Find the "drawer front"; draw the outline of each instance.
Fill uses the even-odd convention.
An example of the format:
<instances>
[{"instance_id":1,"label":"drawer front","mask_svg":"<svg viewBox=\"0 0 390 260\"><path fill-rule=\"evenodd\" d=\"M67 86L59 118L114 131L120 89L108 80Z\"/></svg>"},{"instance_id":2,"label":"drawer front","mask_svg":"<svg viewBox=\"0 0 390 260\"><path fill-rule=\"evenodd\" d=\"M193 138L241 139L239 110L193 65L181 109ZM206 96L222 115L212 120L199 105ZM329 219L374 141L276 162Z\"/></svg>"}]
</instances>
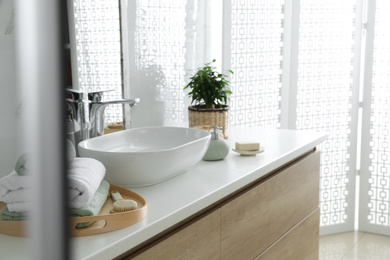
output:
<instances>
[{"instance_id":1,"label":"drawer front","mask_svg":"<svg viewBox=\"0 0 390 260\"><path fill-rule=\"evenodd\" d=\"M221 251L222 259L253 259L263 252L267 248L291 229L317 208L319 203L319 151L309 155L283 170L221 207Z\"/></svg>"},{"instance_id":2,"label":"drawer front","mask_svg":"<svg viewBox=\"0 0 390 260\"><path fill-rule=\"evenodd\" d=\"M318 209L307 218L283 237L279 241L273 245L257 258L255 260L289 260L293 259L308 260L318 259L319 235L319 209Z\"/></svg>"},{"instance_id":3,"label":"drawer front","mask_svg":"<svg viewBox=\"0 0 390 260\"><path fill-rule=\"evenodd\" d=\"M128 259L144 260L142 259L148 260L157 259L155 260L168 259L172 260L177 259L197 259L201 260L206 259L220 259L220 210L218 209L172 235L134 257Z\"/></svg>"}]
</instances>

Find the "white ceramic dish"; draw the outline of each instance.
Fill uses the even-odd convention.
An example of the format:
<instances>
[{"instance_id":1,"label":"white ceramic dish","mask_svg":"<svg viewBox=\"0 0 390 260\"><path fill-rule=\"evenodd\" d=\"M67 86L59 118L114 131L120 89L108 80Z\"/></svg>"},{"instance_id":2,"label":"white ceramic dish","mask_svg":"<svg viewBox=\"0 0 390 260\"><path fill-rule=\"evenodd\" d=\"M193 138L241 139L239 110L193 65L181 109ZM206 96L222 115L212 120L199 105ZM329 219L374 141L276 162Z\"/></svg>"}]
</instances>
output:
<instances>
[{"instance_id":1,"label":"white ceramic dish","mask_svg":"<svg viewBox=\"0 0 390 260\"><path fill-rule=\"evenodd\" d=\"M261 148L257 151L240 151L233 148L232 150L235 152L239 153L243 156L255 156L257 154L264 152L265 148L264 150L264 147L259 147Z\"/></svg>"},{"instance_id":2,"label":"white ceramic dish","mask_svg":"<svg viewBox=\"0 0 390 260\"><path fill-rule=\"evenodd\" d=\"M102 162L105 166L107 171L105 179L110 183L128 187L137 187L146 186L158 183L188 170L202 159L207 150L210 140L210 133L203 130L190 128L172 127L147 127L143 128L136 128L117 132L97 137L80 142L79 147L80 156L94 158Z\"/></svg>"}]
</instances>

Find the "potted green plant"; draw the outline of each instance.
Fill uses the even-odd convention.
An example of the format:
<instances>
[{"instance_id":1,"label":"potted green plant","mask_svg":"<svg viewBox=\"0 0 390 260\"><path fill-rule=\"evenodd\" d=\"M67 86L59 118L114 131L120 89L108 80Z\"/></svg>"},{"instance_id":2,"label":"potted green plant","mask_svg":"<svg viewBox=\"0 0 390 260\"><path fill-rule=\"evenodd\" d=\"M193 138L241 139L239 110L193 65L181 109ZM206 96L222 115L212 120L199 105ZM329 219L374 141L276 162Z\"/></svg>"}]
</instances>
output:
<instances>
[{"instance_id":1,"label":"potted green plant","mask_svg":"<svg viewBox=\"0 0 390 260\"><path fill-rule=\"evenodd\" d=\"M217 126L222 127L222 136L226 139L228 136L228 115L229 107L227 103L232 93L229 87L228 75L217 72L216 67L212 65L216 60L214 59L213 61L205 64L204 67L199 68L195 74L190 77L190 81L184 88L184 90L189 89L188 96L192 99L190 104L194 104L188 107L189 115L189 126L194 128L209 129L210 127ZM233 74L233 71L229 70L229 73Z\"/></svg>"}]
</instances>

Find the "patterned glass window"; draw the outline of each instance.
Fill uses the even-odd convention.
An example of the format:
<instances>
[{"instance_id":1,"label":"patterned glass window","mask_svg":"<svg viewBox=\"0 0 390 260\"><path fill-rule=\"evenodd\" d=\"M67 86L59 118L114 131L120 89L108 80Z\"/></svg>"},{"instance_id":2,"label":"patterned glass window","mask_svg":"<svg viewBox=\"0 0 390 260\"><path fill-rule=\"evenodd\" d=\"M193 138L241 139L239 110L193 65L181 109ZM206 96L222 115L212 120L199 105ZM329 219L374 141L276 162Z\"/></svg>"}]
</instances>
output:
<instances>
[{"instance_id":1,"label":"patterned glass window","mask_svg":"<svg viewBox=\"0 0 390 260\"><path fill-rule=\"evenodd\" d=\"M280 0L267 0L261 1L239 0L231 0L231 15L231 69L235 72L231 82L233 94L231 98L231 107L230 120L232 125L271 127L275 128L280 126L281 76L283 9L284 1Z\"/></svg>"},{"instance_id":2,"label":"patterned glass window","mask_svg":"<svg viewBox=\"0 0 390 260\"><path fill-rule=\"evenodd\" d=\"M83 91L89 92L105 90L114 90L104 94L104 100L120 99L122 96L122 90L121 69L119 12L118 1L92 0L74 0L74 17L76 40L77 60L79 89ZM111 105L106 108L105 113L107 122L111 122L122 121L122 105Z\"/></svg>"},{"instance_id":3,"label":"patterned glass window","mask_svg":"<svg viewBox=\"0 0 390 260\"><path fill-rule=\"evenodd\" d=\"M351 155L350 147L351 139L351 118L352 72L354 20L355 1L351 0L339 1L335 0L321 1L301 0L301 6L299 36L297 110L297 129L305 129L325 132L329 138L318 147L322 153L321 159L320 198L321 213L320 222L321 226L328 226L353 221L353 216L348 216L348 208L353 206L353 202L354 194L349 194L350 172L349 159Z\"/></svg>"},{"instance_id":4,"label":"patterned glass window","mask_svg":"<svg viewBox=\"0 0 390 260\"><path fill-rule=\"evenodd\" d=\"M371 118L370 131L371 137L370 146L371 150L369 156L370 163L369 170L370 175L368 180L369 186L368 194L369 198L368 209L368 220L370 224L390 227L390 83L390 35L388 27L389 21L390 3L386 0L376 0L375 28L373 62L371 110Z\"/></svg>"}]
</instances>

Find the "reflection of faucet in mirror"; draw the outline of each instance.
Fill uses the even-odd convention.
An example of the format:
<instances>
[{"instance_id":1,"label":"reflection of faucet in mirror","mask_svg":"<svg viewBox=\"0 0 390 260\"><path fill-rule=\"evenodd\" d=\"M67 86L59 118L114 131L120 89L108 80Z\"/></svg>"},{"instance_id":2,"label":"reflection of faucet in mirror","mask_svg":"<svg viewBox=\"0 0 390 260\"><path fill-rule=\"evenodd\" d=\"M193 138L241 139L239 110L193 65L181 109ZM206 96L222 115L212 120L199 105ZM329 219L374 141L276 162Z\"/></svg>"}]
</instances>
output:
<instances>
[{"instance_id":1,"label":"reflection of faucet in mirror","mask_svg":"<svg viewBox=\"0 0 390 260\"><path fill-rule=\"evenodd\" d=\"M135 106L140 100L139 98L133 99L124 99L108 101L101 101L104 92L101 91L94 92L88 93L89 105L89 114L90 126L89 137L91 138L105 134L104 133L104 112L105 108L109 105L116 104L127 104L131 107Z\"/></svg>"},{"instance_id":2,"label":"reflection of faucet in mirror","mask_svg":"<svg viewBox=\"0 0 390 260\"><path fill-rule=\"evenodd\" d=\"M113 104L127 104L131 107L135 106L140 100L139 98L133 99L123 99L108 101L102 101L102 96L105 91L100 91L87 93L71 89L66 89L67 98L65 99L66 103L66 107L67 115L66 113L67 123L66 130L67 138L71 140L77 148L78 143L89 138L99 136L104 134L104 111L107 106ZM88 104L89 109L85 109L87 104Z\"/></svg>"},{"instance_id":3,"label":"reflection of faucet in mirror","mask_svg":"<svg viewBox=\"0 0 390 260\"><path fill-rule=\"evenodd\" d=\"M66 134L68 139L77 147L79 142L88 138L88 118L85 107L86 97L86 93L79 91L71 89L66 89L66 113L67 111L66 117L67 121L66 122Z\"/></svg>"}]
</instances>

